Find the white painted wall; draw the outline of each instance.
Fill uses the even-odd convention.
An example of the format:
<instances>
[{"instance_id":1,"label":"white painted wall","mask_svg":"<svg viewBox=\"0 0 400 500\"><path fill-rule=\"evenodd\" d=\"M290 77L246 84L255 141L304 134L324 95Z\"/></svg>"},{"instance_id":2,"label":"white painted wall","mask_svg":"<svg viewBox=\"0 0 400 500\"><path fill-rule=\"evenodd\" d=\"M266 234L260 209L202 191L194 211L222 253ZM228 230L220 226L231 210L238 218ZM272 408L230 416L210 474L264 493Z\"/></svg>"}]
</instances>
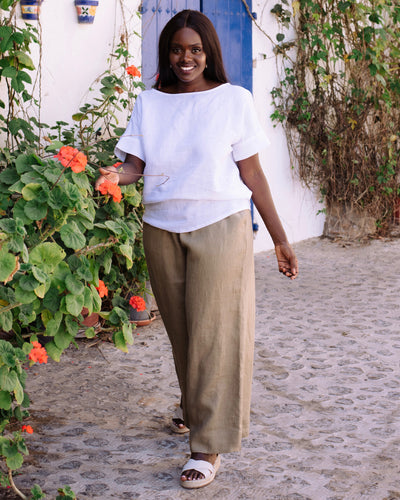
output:
<instances>
[{"instance_id":1,"label":"white painted wall","mask_svg":"<svg viewBox=\"0 0 400 500\"><path fill-rule=\"evenodd\" d=\"M274 110L272 104L271 90L279 82L276 58L273 52L273 43L253 24L253 93L260 120L271 142L270 147L259 155L272 192L276 207L290 242L295 242L322 235L325 216L316 213L324 207L319 202L318 193L311 193L308 189L304 188L296 177L290 161L284 129L279 125L274 129L270 116ZM274 15L270 13L277 0L253 0L252 9L257 15L257 23L274 41L279 28ZM273 244L266 229L262 224L261 217L256 213L255 218L260 228L254 242L255 253L273 248Z\"/></svg>"},{"instance_id":2,"label":"white painted wall","mask_svg":"<svg viewBox=\"0 0 400 500\"><path fill-rule=\"evenodd\" d=\"M41 30L42 35L41 68L41 77L35 84L35 95L41 94L41 121L52 125L57 120L72 122L71 117L88 98L87 91L102 74L107 67L109 55L125 28L131 34L129 42L130 50L134 57L130 63L140 67L140 39L134 32L141 33L141 22L136 13L140 0L100 0L94 25L78 25L74 0L43 0L40 23L33 21ZM271 146L261 154L261 159L267 175L278 211L291 242L295 242L322 234L324 219L323 215L316 215L321 206L318 202L318 197L303 188L293 175L290 164L285 136L281 127L274 128L269 117L272 112L270 91L278 80L275 58L270 41L254 25L253 33L254 83L253 87L255 100L260 120L271 141ZM269 12L276 0L253 0L253 11L257 12L258 22L273 38L278 29L274 16ZM261 218L256 214L260 229L255 239L255 252L273 248L273 244L261 222ZM40 51L32 55L39 65ZM23 23L18 10L18 23ZM121 126L125 125L124 117L121 121Z\"/></svg>"}]
</instances>

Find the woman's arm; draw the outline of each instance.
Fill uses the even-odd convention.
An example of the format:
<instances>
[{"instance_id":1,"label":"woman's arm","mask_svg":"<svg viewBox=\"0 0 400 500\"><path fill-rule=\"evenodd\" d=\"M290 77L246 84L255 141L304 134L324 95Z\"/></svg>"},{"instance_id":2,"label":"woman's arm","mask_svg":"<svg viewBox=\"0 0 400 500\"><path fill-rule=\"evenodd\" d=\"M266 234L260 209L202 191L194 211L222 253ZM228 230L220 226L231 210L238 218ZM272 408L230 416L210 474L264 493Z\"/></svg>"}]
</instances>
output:
<instances>
[{"instance_id":1,"label":"woman's arm","mask_svg":"<svg viewBox=\"0 0 400 500\"><path fill-rule=\"evenodd\" d=\"M294 280L298 274L298 264L297 259L293 250L287 239L285 232L281 223L274 204L268 183L261 166L258 155L257 154L243 160L237 162L241 178L244 183L252 192L252 199L275 245L275 251L278 262L279 271Z\"/></svg>"},{"instance_id":2,"label":"woman's arm","mask_svg":"<svg viewBox=\"0 0 400 500\"><path fill-rule=\"evenodd\" d=\"M126 156L125 162L117 167L112 166L99 169L100 175L95 184L95 189L99 189L99 186L106 180L122 185L126 185L134 183L139 180L143 173L145 165L144 161L134 155L128 154Z\"/></svg>"}]
</instances>

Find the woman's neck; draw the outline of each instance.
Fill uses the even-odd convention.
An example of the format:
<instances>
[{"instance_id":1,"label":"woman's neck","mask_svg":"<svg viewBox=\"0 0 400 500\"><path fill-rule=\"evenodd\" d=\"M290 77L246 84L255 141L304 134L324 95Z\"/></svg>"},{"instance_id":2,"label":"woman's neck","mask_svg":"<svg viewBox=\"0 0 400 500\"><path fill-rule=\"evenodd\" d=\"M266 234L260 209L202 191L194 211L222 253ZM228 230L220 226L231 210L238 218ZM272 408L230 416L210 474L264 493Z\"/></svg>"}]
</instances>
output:
<instances>
[{"instance_id":1,"label":"woman's neck","mask_svg":"<svg viewBox=\"0 0 400 500\"><path fill-rule=\"evenodd\" d=\"M200 92L212 89L221 85L221 83L207 80L203 80L199 82L192 82L186 83L179 81L174 84L164 88L158 89L162 92L173 94L184 93L189 93Z\"/></svg>"}]
</instances>

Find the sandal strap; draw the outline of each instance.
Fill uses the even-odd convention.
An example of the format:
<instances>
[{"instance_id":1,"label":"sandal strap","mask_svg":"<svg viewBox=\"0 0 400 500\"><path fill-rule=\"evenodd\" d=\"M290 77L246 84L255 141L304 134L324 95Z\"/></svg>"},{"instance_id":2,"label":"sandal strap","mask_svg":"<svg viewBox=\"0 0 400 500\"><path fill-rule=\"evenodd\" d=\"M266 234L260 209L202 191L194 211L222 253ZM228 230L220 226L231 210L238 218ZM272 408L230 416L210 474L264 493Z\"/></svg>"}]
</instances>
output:
<instances>
[{"instance_id":1,"label":"sandal strap","mask_svg":"<svg viewBox=\"0 0 400 500\"><path fill-rule=\"evenodd\" d=\"M203 474L205 478L206 478L212 475L215 471L214 465L207 461L201 460L189 459L189 460L185 465L182 470L182 473L189 470L194 470Z\"/></svg>"}]
</instances>

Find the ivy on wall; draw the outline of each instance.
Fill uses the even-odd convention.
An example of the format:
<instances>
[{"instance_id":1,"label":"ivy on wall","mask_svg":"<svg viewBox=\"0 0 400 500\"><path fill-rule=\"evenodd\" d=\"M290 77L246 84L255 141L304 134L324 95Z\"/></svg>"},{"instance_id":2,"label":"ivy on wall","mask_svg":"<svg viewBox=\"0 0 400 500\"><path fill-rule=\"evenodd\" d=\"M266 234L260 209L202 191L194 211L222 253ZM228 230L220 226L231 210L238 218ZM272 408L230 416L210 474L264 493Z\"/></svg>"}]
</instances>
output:
<instances>
[{"instance_id":1,"label":"ivy on wall","mask_svg":"<svg viewBox=\"0 0 400 500\"><path fill-rule=\"evenodd\" d=\"M294 167L306 185L319 188L328 210L335 204L357 207L375 218L378 227L385 231L391 219L400 193L400 8L393 0L362 0L295 0L290 7L287 0L275 5L271 11L277 17L282 29L276 36L275 52L281 63L281 80L272 92L275 110L271 117L276 124L281 123L285 130Z\"/></svg>"}]
</instances>

